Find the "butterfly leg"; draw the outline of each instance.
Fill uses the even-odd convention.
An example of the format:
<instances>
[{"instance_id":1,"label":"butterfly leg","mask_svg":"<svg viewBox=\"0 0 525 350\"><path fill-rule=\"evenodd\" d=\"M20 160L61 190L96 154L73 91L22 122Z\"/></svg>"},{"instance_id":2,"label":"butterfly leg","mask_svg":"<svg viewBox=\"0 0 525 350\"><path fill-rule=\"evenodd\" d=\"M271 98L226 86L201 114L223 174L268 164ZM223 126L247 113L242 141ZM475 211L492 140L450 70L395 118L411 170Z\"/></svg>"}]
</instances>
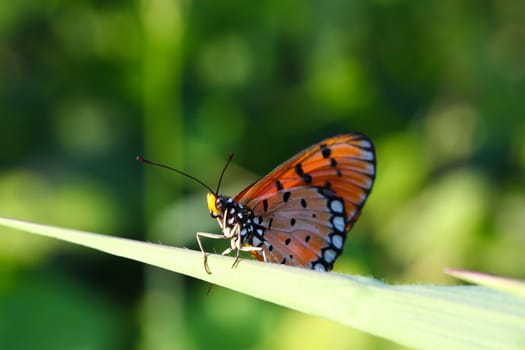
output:
<instances>
[{"instance_id":1,"label":"butterfly leg","mask_svg":"<svg viewBox=\"0 0 525 350\"><path fill-rule=\"evenodd\" d=\"M235 259L233 264L232 265L232 269L236 267L237 266L240 259L240 255L241 249L237 249L237 251Z\"/></svg>"},{"instance_id":2,"label":"butterfly leg","mask_svg":"<svg viewBox=\"0 0 525 350\"><path fill-rule=\"evenodd\" d=\"M204 249L201 241L201 237L203 237L215 239L224 239L228 238L223 235L219 234L215 234L203 232L197 232L196 234L196 238L200 249L203 254L203 259L205 271L209 274L211 274L211 272L208 266L207 259L207 255Z\"/></svg>"},{"instance_id":3,"label":"butterfly leg","mask_svg":"<svg viewBox=\"0 0 525 350\"><path fill-rule=\"evenodd\" d=\"M240 258L240 251L245 249L236 249L237 252L234 263L232 264L232 268L236 267L237 263L238 265L238 261ZM231 253L231 252L235 249L230 247L223 251L221 255L227 255Z\"/></svg>"},{"instance_id":4,"label":"butterfly leg","mask_svg":"<svg viewBox=\"0 0 525 350\"><path fill-rule=\"evenodd\" d=\"M263 256L263 260L264 262L268 262L265 252L262 248L261 246L260 251L261 251Z\"/></svg>"},{"instance_id":5,"label":"butterfly leg","mask_svg":"<svg viewBox=\"0 0 525 350\"><path fill-rule=\"evenodd\" d=\"M237 266L240 254L240 251L244 251L248 252L255 251L262 251L263 258L265 262L267 262L264 250L263 251L262 247L245 246L238 249L237 253L237 257L232 266L232 268Z\"/></svg>"},{"instance_id":6,"label":"butterfly leg","mask_svg":"<svg viewBox=\"0 0 525 350\"><path fill-rule=\"evenodd\" d=\"M232 235L234 237L236 236L232 242L232 248L230 248L230 252L233 248L236 248L236 255L233 265L232 263L232 268L236 267L240 259L240 253L242 249L241 246L241 241L240 226L236 225L233 230Z\"/></svg>"}]
</instances>

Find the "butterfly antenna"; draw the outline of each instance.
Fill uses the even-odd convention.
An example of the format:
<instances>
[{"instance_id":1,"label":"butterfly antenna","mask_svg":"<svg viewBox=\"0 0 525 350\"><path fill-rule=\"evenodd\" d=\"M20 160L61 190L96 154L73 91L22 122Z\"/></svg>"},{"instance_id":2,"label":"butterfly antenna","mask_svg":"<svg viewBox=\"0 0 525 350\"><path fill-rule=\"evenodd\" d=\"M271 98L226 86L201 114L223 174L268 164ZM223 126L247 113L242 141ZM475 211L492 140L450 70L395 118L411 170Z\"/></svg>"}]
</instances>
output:
<instances>
[{"instance_id":1,"label":"butterfly antenna","mask_svg":"<svg viewBox=\"0 0 525 350\"><path fill-rule=\"evenodd\" d=\"M233 153L231 152L230 152L227 160L224 167L223 168L218 182L216 191L213 193L217 196L222 182L223 177L227 168L231 161L233 157Z\"/></svg>"},{"instance_id":2,"label":"butterfly antenna","mask_svg":"<svg viewBox=\"0 0 525 350\"><path fill-rule=\"evenodd\" d=\"M205 187L210 193L214 193L212 189L206 184L202 181L182 171L166 165L148 160L140 156L136 156L136 160L142 163L156 166L160 167L177 172L178 173L198 183Z\"/></svg>"}]
</instances>

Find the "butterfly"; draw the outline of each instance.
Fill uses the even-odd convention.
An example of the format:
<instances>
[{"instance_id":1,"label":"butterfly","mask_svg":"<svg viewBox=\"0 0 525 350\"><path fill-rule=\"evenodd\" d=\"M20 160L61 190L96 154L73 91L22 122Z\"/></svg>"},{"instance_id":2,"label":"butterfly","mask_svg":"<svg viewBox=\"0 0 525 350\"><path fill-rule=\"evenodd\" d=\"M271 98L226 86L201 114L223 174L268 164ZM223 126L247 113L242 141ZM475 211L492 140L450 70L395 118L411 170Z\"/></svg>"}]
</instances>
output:
<instances>
[{"instance_id":1,"label":"butterfly","mask_svg":"<svg viewBox=\"0 0 525 350\"><path fill-rule=\"evenodd\" d=\"M211 217L218 221L222 234L198 232L196 236L199 247L203 253L205 271L210 273L201 238L225 239L230 241L230 247L224 251L223 255L236 251L234 266L238 263L241 251L248 251L259 261L297 266L322 271L330 271L343 250L347 234L358 218L372 188L375 179L376 167L375 151L373 143L366 135L359 133L349 133L328 138L303 150L233 197L226 196L218 193L225 167L222 172L216 192L199 180L177 170L170 168L197 181L210 190L207 196L207 204ZM136 157L141 161L149 163L158 164Z\"/></svg>"}]
</instances>

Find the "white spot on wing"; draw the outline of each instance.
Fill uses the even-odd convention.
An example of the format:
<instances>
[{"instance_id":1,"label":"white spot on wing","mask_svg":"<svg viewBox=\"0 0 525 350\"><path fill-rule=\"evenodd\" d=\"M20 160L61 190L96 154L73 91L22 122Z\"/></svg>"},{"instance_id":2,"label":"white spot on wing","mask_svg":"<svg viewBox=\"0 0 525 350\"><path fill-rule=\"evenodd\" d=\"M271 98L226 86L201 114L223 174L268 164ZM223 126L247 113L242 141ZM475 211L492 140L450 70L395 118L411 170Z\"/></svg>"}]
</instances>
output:
<instances>
[{"instance_id":1,"label":"white spot on wing","mask_svg":"<svg viewBox=\"0 0 525 350\"><path fill-rule=\"evenodd\" d=\"M364 160L370 160L370 161L374 159L374 154L371 152L363 150L361 150L359 158L363 159Z\"/></svg>"},{"instance_id":2,"label":"white spot on wing","mask_svg":"<svg viewBox=\"0 0 525 350\"><path fill-rule=\"evenodd\" d=\"M323 253L323 258L326 262L330 263L334 262L337 256L337 254L335 250L331 249L326 249Z\"/></svg>"},{"instance_id":3,"label":"white spot on wing","mask_svg":"<svg viewBox=\"0 0 525 350\"><path fill-rule=\"evenodd\" d=\"M259 246L262 242L257 236L254 236L252 240L253 245L255 246Z\"/></svg>"},{"instance_id":4,"label":"white spot on wing","mask_svg":"<svg viewBox=\"0 0 525 350\"><path fill-rule=\"evenodd\" d=\"M326 270L324 266L325 265L320 264L322 263L318 263L314 265L314 268L315 270L325 272Z\"/></svg>"},{"instance_id":5,"label":"white spot on wing","mask_svg":"<svg viewBox=\"0 0 525 350\"><path fill-rule=\"evenodd\" d=\"M335 199L330 201L330 210L336 213L343 213L343 203L339 200L338 200Z\"/></svg>"},{"instance_id":6,"label":"white spot on wing","mask_svg":"<svg viewBox=\"0 0 525 350\"><path fill-rule=\"evenodd\" d=\"M344 232L345 230L345 221L343 217L341 216L334 216L332 222L334 226L335 229L340 232Z\"/></svg>"},{"instance_id":7,"label":"white spot on wing","mask_svg":"<svg viewBox=\"0 0 525 350\"><path fill-rule=\"evenodd\" d=\"M371 148L371 145L369 141L367 140L359 140L361 141L357 142L360 147L367 148Z\"/></svg>"},{"instance_id":8,"label":"white spot on wing","mask_svg":"<svg viewBox=\"0 0 525 350\"><path fill-rule=\"evenodd\" d=\"M340 249L342 249L344 241L343 236L337 234L333 234L331 237L331 242L335 248Z\"/></svg>"}]
</instances>

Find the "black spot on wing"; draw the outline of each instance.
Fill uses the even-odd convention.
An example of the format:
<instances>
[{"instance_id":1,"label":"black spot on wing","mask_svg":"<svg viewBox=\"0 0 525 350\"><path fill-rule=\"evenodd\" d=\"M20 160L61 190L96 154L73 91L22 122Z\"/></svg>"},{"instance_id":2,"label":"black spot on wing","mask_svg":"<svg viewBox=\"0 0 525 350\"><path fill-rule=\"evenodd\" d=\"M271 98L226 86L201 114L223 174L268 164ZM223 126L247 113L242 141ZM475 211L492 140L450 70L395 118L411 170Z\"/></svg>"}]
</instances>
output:
<instances>
[{"instance_id":1,"label":"black spot on wing","mask_svg":"<svg viewBox=\"0 0 525 350\"><path fill-rule=\"evenodd\" d=\"M296 174L301 177L303 181L307 184L311 184L312 180L312 178L310 174L305 173L302 167L301 163L297 163L299 164L296 164L295 169Z\"/></svg>"},{"instance_id":2,"label":"black spot on wing","mask_svg":"<svg viewBox=\"0 0 525 350\"><path fill-rule=\"evenodd\" d=\"M295 171L297 175L302 177L304 174L304 169L303 171L301 163L297 163L295 167Z\"/></svg>"},{"instance_id":3,"label":"black spot on wing","mask_svg":"<svg viewBox=\"0 0 525 350\"><path fill-rule=\"evenodd\" d=\"M321 152L324 159L329 158L331 154L331 149L326 146L327 145L323 145L325 144L321 145Z\"/></svg>"},{"instance_id":4,"label":"black spot on wing","mask_svg":"<svg viewBox=\"0 0 525 350\"><path fill-rule=\"evenodd\" d=\"M307 184L311 184L312 182L312 176L310 174L306 174L306 172L302 177L303 181Z\"/></svg>"}]
</instances>

